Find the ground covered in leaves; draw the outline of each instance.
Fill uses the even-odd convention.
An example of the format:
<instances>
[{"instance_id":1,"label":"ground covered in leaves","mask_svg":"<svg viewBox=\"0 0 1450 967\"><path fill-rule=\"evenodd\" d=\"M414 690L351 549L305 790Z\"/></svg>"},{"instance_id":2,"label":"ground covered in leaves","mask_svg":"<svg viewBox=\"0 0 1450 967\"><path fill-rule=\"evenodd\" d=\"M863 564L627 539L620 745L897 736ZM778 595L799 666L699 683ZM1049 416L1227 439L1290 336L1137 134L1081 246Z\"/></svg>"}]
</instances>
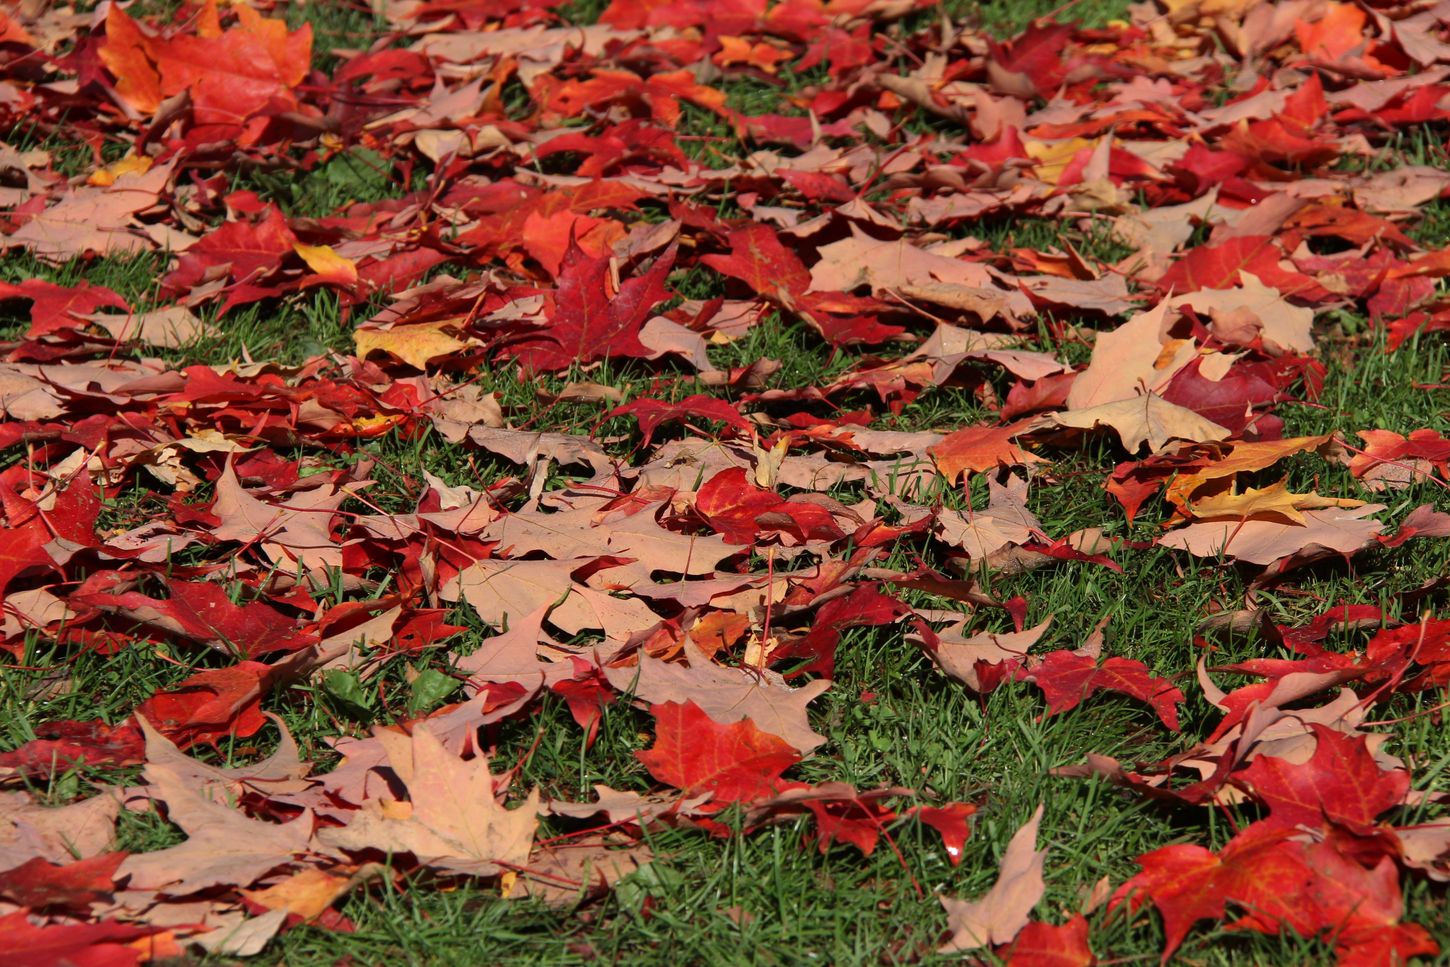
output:
<instances>
[{"instance_id":1,"label":"ground covered in leaves","mask_svg":"<svg viewBox=\"0 0 1450 967\"><path fill-rule=\"evenodd\" d=\"M194 957L333 962L897 962L952 955L1013 964L1407 962L1450 946L1450 744L1442 724L1450 680L1445 331L1450 330L1450 6L1425 0L1166 0L1127 7L1091 0L1046 18L1046 6L898 0L385 0L376 5L19 2L0 13L0 416L0 643L0 933L16 962L112 965Z\"/></svg>"}]
</instances>

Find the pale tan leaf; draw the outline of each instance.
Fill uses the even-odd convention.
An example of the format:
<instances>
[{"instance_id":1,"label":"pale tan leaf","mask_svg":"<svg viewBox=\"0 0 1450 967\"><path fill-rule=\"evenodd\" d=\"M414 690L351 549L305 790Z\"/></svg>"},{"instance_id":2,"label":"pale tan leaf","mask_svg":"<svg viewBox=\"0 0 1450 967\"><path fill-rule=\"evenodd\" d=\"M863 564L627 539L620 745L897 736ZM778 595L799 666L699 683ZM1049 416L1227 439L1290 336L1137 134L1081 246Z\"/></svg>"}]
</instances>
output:
<instances>
[{"instance_id":1,"label":"pale tan leaf","mask_svg":"<svg viewBox=\"0 0 1450 967\"><path fill-rule=\"evenodd\" d=\"M91 857L106 851L114 840L115 826L120 810L120 801L114 794L104 793L66 806L50 807L37 804L28 792L0 792L0 870L8 870L36 857L58 865Z\"/></svg>"},{"instance_id":2,"label":"pale tan leaf","mask_svg":"<svg viewBox=\"0 0 1450 967\"><path fill-rule=\"evenodd\" d=\"M1196 356L1196 348L1190 340L1178 343L1165 353L1167 330L1173 319L1169 314L1171 306L1165 302L1147 311L1138 313L1118 328L1098 335L1088 367L1075 377L1067 397L1067 408L1074 411L1084 410L1126 399L1138 399L1144 394L1160 390Z\"/></svg>"},{"instance_id":3,"label":"pale tan leaf","mask_svg":"<svg viewBox=\"0 0 1450 967\"><path fill-rule=\"evenodd\" d=\"M1123 447L1131 453L1136 452L1146 441L1151 452L1159 452L1172 440L1203 442L1226 439L1231 431L1186 408L1169 402L1154 393L1102 404L1085 409L1060 412L1044 418L1044 422L1055 423L1060 426L1087 429L1103 426L1111 427L1120 437Z\"/></svg>"},{"instance_id":4,"label":"pale tan leaf","mask_svg":"<svg viewBox=\"0 0 1450 967\"><path fill-rule=\"evenodd\" d=\"M251 819L240 810L208 795L169 762L150 762L144 771L151 797L165 804L167 818L187 834L186 842L164 850L128 855L117 875L130 877L130 888L157 890L178 898L215 886L245 887L310 850L313 819L310 810L286 823L272 823Z\"/></svg>"},{"instance_id":5,"label":"pale tan leaf","mask_svg":"<svg viewBox=\"0 0 1450 967\"><path fill-rule=\"evenodd\" d=\"M1303 511L1303 525L1272 520L1220 520L1197 522L1175 530L1159 538L1159 544L1188 552L1196 556L1215 558L1223 556L1263 565L1315 548L1348 555L1369 545L1385 526L1381 521L1364 518L1385 509L1384 505L1368 504L1350 509L1332 508Z\"/></svg>"},{"instance_id":6,"label":"pale tan leaf","mask_svg":"<svg viewBox=\"0 0 1450 967\"><path fill-rule=\"evenodd\" d=\"M975 901L963 901L945 897L940 898L948 916L948 928L953 936L939 950L945 953L968 951L1009 943L1028 922L1031 913L1044 893L1043 868L1046 852L1036 850L1038 827L1043 814L1043 806L1039 805L1032 818L1014 834L1003 856L998 880L988 892Z\"/></svg>"},{"instance_id":7,"label":"pale tan leaf","mask_svg":"<svg viewBox=\"0 0 1450 967\"><path fill-rule=\"evenodd\" d=\"M369 799L344 827L321 830L317 839L331 847L355 851L375 850L392 853L410 853L423 865L474 875L492 875L507 867L526 865L537 825L539 791L534 789L522 805L510 810L497 801L486 757L463 760L446 749L424 723L419 723L409 737L381 731L374 738L388 740L387 755L390 763L407 788L409 800Z\"/></svg>"},{"instance_id":8,"label":"pale tan leaf","mask_svg":"<svg viewBox=\"0 0 1450 967\"><path fill-rule=\"evenodd\" d=\"M637 698L649 704L693 701L714 720L724 725L749 718L760 730L780 737L805 754L827 742L826 737L815 732L810 726L805 706L831 686L829 681L819 679L799 688L790 688L778 674L768 670L759 671L716 665L689 643L683 648L691 664L665 662L641 652L637 667L605 667L606 676L615 688L632 691Z\"/></svg>"}]
</instances>

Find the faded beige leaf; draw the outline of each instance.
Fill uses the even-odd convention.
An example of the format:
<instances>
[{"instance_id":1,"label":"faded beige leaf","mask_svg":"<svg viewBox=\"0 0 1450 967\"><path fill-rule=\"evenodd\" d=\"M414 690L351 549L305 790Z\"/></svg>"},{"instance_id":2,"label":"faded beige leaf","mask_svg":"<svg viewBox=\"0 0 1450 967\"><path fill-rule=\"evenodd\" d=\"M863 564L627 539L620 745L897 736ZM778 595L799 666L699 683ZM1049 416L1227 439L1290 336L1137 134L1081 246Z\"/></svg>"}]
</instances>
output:
<instances>
[{"instance_id":1,"label":"faded beige leaf","mask_svg":"<svg viewBox=\"0 0 1450 967\"><path fill-rule=\"evenodd\" d=\"M1364 501L1351 498L1329 498L1316 493L1294 493L1287 489L1286 480L1261 488L1247 488L1241 493L1221 493L1195 501L1188 508L1193 517L1200 520L1223 518L1235 518L1242 519L1272 517L1298 524L1307 524L1303 511L1330 507L1351 508L1362 506Z\"/></svg>"},{"instance_id":2,"label":"faded beige leaf","mask_svg":"<svg viewBox=\"0 0 1450 967\"><path fill-rule=\"evenodd\" d=\"M170 762L149 762L144 770L150 796L166 806L166 817L188 835L185 842L163 850L132 854L123 861L117 875L130 877L129 888L156 890L171 896L184 897L215 886L246 887L276 869L291 864L295 858L310 851L313 817L308 809L287 823L272 823L252 819L233 806L208 795Z\"/></svg>"},{"instance_id":3,"label":"faded beige leaf","mask_svg":"<svg viewBox=\"0 0 1450 967\"><path fill-rule=\"evenodd\" d=\"M1067 408L1074 411L1085 410L1126 399L1135 399L1161 389L1196 356L1198 350L1190 340L1168 346L1167 330L1176 314L1169 316L1171 304L1164 302L1150 310L1139 313L1112 331L1100 333L1097 337L1088 367L1075 377L1067 397Z\"/></svg>"},{"instance_id":4,"label":"faded beige leaf","mask_svg":"<svg viewBox=\"0 0 1450 967\"><path fill-rule=\"evenodd\" d=\"M605 667L605 675L616 689L632 691L637 698L649 704L693 701L713 720L726 725L744 719L750 719L759 730L779 736L803 753L808 753L828 740L811 728L805 706L829 688L831 682L819 679L799 688L790 688L779 675L769 670L756 671L715 664L695 647L686 643L684 650L691 664L665 662L641 652L637 667Z\"/></svg>"},{"instance_id":5,"label":"faded beige leaf","mask_svg":"<svg viewBox=\"0 0 1450 967\"><path fill-rule=\"evenodd\" d=\"M996 665L1008 660L1021 660L1046 632L1052 621L1050 616L1038 625L1018 632L995 633L981 632L970 637L962 637L965 621L937 632L938 644L935 649L928 649L928 654L945 673L967 685L975 691L983 691L977 670L977 664ZM909 637L920 643L921 637L912 633Z\"/></svg>"},{"instance_id":6,"label":"faded beige leaf","mask_svg":"<svg viewBox=\"0 0 1450 967\"><path fill-rule=\"evenodd\" d=\"M1044 418L1039 423L1054 423L1059 426L1087 429L1103 426L1111 427L1119 436L1124 448L1134 454L1146 442L1151 452L1159 452L1171 441L1206 442L1227 439L1231 431L1188 409L1169 402L1154 393L1144 395L1102 404L1085 409L1060 412Z\"/></svg>"},{"instance_id":7,"label":"faded beige leaf","mask_svg":"<svg viewBox=\"0 0 1450 967\"><path fill-rule=\"evenodd\" d=\"M114 840L116 823L120 810L120 798L108 792L66 806L50 807L37 804L28 792L0 792L0 870L7 870L36 858L59 864L95 856L109 849Z\"/></svg>"},{"instance_id":8,"label":"faded beige leaf","mask_svg":"<svg viewBox=\"0 0 1450 967\"><path fill-rule=\"evenodd\" d=\"M1312 309L1290 304L1277 289L1264 285L1255 275L1240 271L1240 287L1232 289L1204 289L1173 298L1169 303L1175 307L1188 306L1212 319L1214 334L1224 341L1236 345L1246 345L1261 335L1265 347L1276 353L1296 352L1305 353L1314 351L1314 342L1311 329L1314 313Z\"/></svg>"},{"instance_id":9,"label":"faded beige leaf","mask_svg":"<svg viewBox=\"0 0 1450 967\"><path fill-rule=\"evenodd\" d=\"M1257 564L1266 565L1310 549L1321 548L1330 552L1349 554L1368 546L1384 527L1383 522L1364 518L1386 509L1384 505L1366 504L1355 508L1331 508L1303 511L1304 524L1287 523L1275 520L1220 520L1197 522L1175 530L1159 538L1159 544L1188 552L1199 557L1228 557Z\"/></svg>"},{"instance_id":10,"label":"faded beige leaf","mask_svg":"<svg viewBox=\"0 0 1450 967\"><path fill-rule=\"evenodd\" d=\"M1031 913L1044 894L1043 868L1046 852L1036 850L1037 835L1044 808L1040 804L1030 820L1014 834L1003 856L998 880L988 892L973 902L940 897L948 916L948 927L952 935L939 951L945 953L963 952L1009 943L1027 923Z\"/></svg>"},{"instance_id":11,"label":"faded beige leaf","mask_svg":"<svg viewBox=\"0 0 1450 967\"><path fill-rule=\"evenodd\" d=\"M317 839L328 846L353 851L375 850L390 853L411 853L422 865L485 877L527 863L537 825L539 793L536 788L519 807L510 810L497 801L486 757L464 760L449 752L424 724L418 724L410 737L379 731L374 739L384 741L388 760L407 788L409 800L368 799L344 827L320 830Z\"/></svg>"}]
</instances>

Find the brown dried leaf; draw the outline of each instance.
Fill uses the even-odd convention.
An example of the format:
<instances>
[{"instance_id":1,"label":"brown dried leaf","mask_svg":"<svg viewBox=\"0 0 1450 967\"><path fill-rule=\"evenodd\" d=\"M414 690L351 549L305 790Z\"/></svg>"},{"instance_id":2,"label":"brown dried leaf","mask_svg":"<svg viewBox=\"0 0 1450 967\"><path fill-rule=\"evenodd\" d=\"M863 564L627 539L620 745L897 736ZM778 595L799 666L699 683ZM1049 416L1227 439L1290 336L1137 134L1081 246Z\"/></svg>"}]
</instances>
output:
<instances>
[{"instance_id":1,"label":"brown dried leaf","mask_svg":"<svg viewBox=\"0 0 1450 967\"><path fill-rule=\"evenodd\" d=\"M1003 856L998 880L988 892L975 901L962 901L946 897L939 898L948 915L948 928L953 935L939 950L944 953L964 952L1009 943L1027 923L1034 908L1044 894L1043 867L1046 851L1037 851L1035 847L1043 806L1039 806L1029 821L1014 834Z\"/></svg>"},{"instance_id":2,"label":"brown dried leaf","mask_svg":"<svg viewBox=\"0 0 1450 967\"><path fill-rule=\"evenodd\" d=\"M605 675L615 688L633 692L637 699L648 704L694 701L708 716L724 726L748 718L762 731L779 736L805 755L828 740L810 727L805 706L829 688L831 682L819 679L799 688L790 688L779 675L768 670L755 671L714 664L695 647L686 643L684 650L690 661L690 665L661 661L641 652L637 667L605 667Z\"/></svg>"},{"instance_id":3,"label":"brown dried leaf","mask_svg":"<svg viewBox=\"0 0 1450 967\"><path fill-rule=\"evenodd\" d=\"M1342 554L1350 554L1367 546L1385 527L1381 521L1363 518L1386 509L1384 505L1368 504L1351 509L1333 508L1303 511L1304 525L1272 520L1218 520L1193 523L1160 537L1159 544L1188 552L1199 557L1229 557L1257 564L1266 565L1309 549L1318 548Z\"/></svg>"},{"instance_id":4,"label":"brown dried leaf","mask_svg":"<svg viewBox=\"0 0 1450 967\"><path fill-rule=\"evenodd\" d=\"M509 809L497 802L487 760L482 755L467 761L449 753L424 723L417 724L410 737L379 729L373 738L384 745L389 763L407 788L409 800L369 799L344 827L320 830L318 840L328 846L351 851L375 850L390 853L410 853L425 865L466 874L486 876L527 863L537 823L539 793L536 788L519 808Z\"/></svg>"}]
</instances>

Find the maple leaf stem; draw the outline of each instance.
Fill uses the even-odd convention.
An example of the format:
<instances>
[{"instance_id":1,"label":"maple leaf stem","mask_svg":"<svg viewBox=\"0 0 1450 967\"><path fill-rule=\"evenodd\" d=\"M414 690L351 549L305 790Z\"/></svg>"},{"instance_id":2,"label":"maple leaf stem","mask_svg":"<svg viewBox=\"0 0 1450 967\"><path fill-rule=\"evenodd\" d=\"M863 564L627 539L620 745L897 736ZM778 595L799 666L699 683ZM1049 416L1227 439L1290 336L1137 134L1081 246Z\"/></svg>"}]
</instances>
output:
<instances>
[{"instance_id":1,"label":"maple leaf stem","mask_svg":"<svg viewBox=\"0 0 1450 967\"><path fill-rule=\"evenodd\" d=\"M761 651L760 664L755 670L758 674L762 672L769 657L771 624L773 604L774 574L774 545L767 549L767 571L768 577L766 593L764 601L764 613L761 638Z\"/></svg>"},{"instance_id":2,"label":"maple leaf stem","mask_svg":"<svg viewBox=\"0 0 1450 967\"><path fill-rule=\"evenodd\" d=\"M556 874L549 873L530 867L497 860L493 862L501 868L538 879L578 888L584 886L584 882Z\"/></svg>"},{"instance_id":3,"label":"maple leaf stem","mask_svg":"<svg viewBox=\"0 0 1450 967\"><path fill-rule=\"evenodd\" d=\"M1378 701L1381 695L1396 688L1404 678L1405 673L1411 665L1415 663L1423 646L1431 617L1429 610L1423 612L1419 624L1419 632L1413 646L1404 660L1386 682L1359 703L1358 708L1369 708Z\"/></svg>"},{"instance_id":4,"label":"maple leaf stem","mask_svg":"<svg viewBox=\"0 0 1450 967\"><path fill-rule=\"evenodd\" d=\"M520 775L523 768L527 766L538 749L544 736L545 729L541 726L529 747L512 768L501 774L501 778L505 778L504 787L507 788Z\"/></svg>"},{"instance_id":5,"label":"maple leaf stem","mask_svg":"<svg viewBox=\"0 0 1450 967\"><path fill-rule=\"evenodd\" d=\"M636 818L611 821L611 822L581 829L551 837L536 840L536 845L541 847L556 843L601 833L636 824Z\"/></svg>"},{"instance_id":6,"label":"maple leaf stem","mask_svg":"<svg viewBox=\"0 0 1450 967\"><path fill-rule=\"evenodd\" d=\"M1361 727L1372 727L1389 726L1411 721L1431 715L1450 707L1450 699L1429 708L1420 710L1406 715L1391 719L1367 721L1361 723Z\"/></svg>"},{"instance_id":7,"label":"maple leaf stem","mask_svg":"<svg viewBox=\"0 0 1450 967\"><path fill-rule=\"evenodd\" d=\"M1425 482L1429 482L1443 489L1450 489L1450 484L1438 478L1432 473L1426 473L1418 468L1393 460L1374 458L1378 465L1390 466L1409 472L1412 480L1423 477ZM1356 447L1345 441L1339 441L1346 451L1361 455L1372 456L1367 450Z\"/></svg>"},{"instance_id":8,"label":"maple leaf stem","mask_svg":"<svg viewBox=\"0 0 1450 967\"><path fill-rule=\"evenodd\" d=\"M891 834L877 818L867 810L873 824L889 846L901 867L906 874L918 899L924 898L925 894L920 884L912 872L904 856L894 838Z\"/></svg>"}]
</instances>

